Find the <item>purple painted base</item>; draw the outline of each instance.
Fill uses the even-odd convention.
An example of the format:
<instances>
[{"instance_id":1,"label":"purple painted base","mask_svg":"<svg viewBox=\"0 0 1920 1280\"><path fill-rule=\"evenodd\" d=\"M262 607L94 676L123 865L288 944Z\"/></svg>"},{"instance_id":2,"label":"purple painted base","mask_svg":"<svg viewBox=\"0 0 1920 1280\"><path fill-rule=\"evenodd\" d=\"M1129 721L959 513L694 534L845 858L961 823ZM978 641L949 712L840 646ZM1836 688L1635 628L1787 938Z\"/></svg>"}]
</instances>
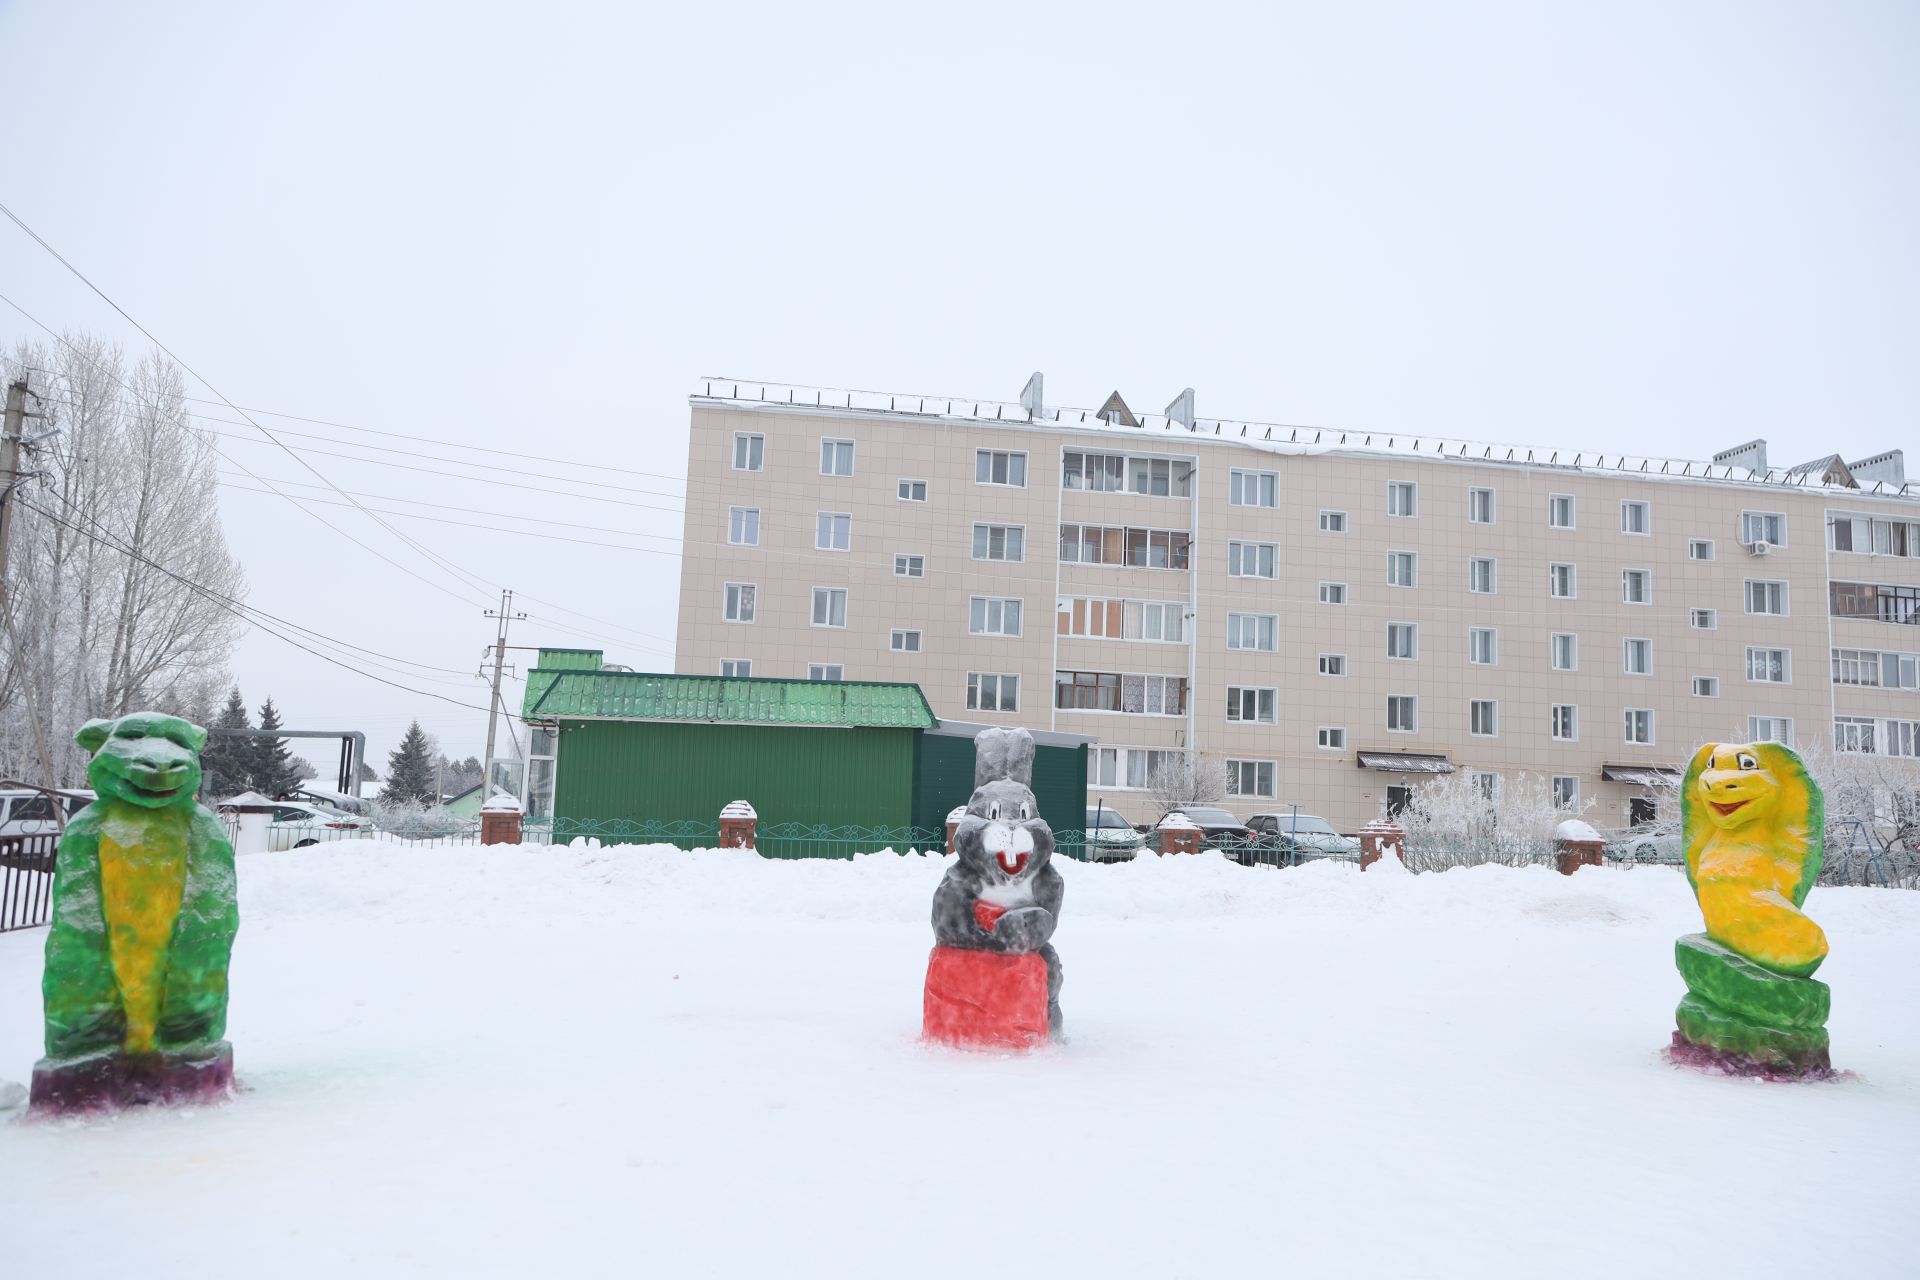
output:
<instances>
[{"instance_id":1,"label":"purple painted base","mask_svg":"<svg viewBox=\"0 0 1920 1280\"><path fill-rule=\"evenodd\" d=\"M168 1105L222 1101L231 1096L233 1069L231 1044L224 1041L197 1051L177 1053L112 1053L61 1061L44 1059L36 1065L31 1080L30 1115L53 1115L104 1111L139 1105Z\"/></svg>"},{"instance_id":2,"label":"purple painted base","mask_svg":"<svg viewBox=\"0 0 1920 1280\"><path fill-rule=\"evenodd\" d=\"M1665 1052L1668 1060L1675 1064L1707 1072L1776 1081L1821 1081L1839 1078L1845 1074L1833 1070L1825 1050L1809 1056L1808 1060L1795 1066L1764 1063L1748 1056L1694 1043L1678 1031L1674 1031L1671 1044Z\"/></svg>"}]
</instances>

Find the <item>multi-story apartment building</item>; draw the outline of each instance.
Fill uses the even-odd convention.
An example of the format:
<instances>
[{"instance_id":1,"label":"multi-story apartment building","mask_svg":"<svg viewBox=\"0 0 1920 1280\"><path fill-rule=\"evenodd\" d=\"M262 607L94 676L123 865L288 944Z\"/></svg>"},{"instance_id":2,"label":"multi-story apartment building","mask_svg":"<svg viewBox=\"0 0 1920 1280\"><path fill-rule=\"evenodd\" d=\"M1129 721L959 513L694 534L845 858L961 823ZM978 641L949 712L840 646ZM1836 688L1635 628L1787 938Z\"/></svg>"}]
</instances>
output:
<instances>
[{"instance_id":1,"label":"multi-story apartment building","mask_svg":"<svg viewBox=\"0 0 1920 1280\"><path fill-rule=\"evenodd\" d=\"M679 672L919 682L939 716L1092 735L1090 796L1147 821L1142 787L1169 753L1193 752L1227 770L1231 807L1243 816L1296 803L1348 830L1399 804L1424 775L1460 769L1498 779L1530 771L1606 829L1629 826L1656 798L1648 773L1678 769L1705 739L1833 740L1838 749L1920 755L1920 486L1905 485L1898 450L1848 466L1837 457L1789 470L1769 469L1762 441L1693 463L1194 419L1188 392L1162 416L1136 416L1116 394L1097 412L1045 407L1037 374L1020 404L707 381L694 393L677 654Z\"/></svg>"}]
</instances>

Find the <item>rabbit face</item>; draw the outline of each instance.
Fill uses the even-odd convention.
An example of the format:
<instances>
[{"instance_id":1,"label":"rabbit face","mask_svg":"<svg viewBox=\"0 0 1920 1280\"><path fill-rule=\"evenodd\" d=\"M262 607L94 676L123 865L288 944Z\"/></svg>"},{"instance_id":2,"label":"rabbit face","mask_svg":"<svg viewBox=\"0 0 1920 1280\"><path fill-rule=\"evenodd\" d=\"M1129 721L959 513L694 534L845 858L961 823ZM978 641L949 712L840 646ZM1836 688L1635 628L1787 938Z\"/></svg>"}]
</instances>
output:
<instances>
[{"instance_id":1,"label":"rabbit face","mask_svg":"<svg viewBox=\"0 0 1920 1280\"><path fill-rule=\"evenodd\" d=\"M1033 874L1049 860L1054 844L1050 828L1040 816L1032 790L1012 779L999 779L985 783L976 789L955 832L955 848L961 862L985 881L1011 882Z\"/></svg>"}]
</instances>

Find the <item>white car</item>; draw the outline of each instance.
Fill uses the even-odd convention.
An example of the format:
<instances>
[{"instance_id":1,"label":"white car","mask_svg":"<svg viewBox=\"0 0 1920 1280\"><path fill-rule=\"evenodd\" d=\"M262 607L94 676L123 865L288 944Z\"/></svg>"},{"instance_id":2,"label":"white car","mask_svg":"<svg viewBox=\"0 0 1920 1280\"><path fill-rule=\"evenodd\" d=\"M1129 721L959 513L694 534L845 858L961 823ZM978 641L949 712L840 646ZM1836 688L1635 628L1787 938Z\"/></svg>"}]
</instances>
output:
<instances>
[{"instance_id":1,"label":"white car","mask_svg":"<svg viewBox=\"0 0 1920 1280\"><path fill-rule=\"evenodd\" d=\"M371 818L347 813L327 806L304 802L282 801L275 803L268 827L268 849L273 852L305 847L332 840L349 839L372 833L375 827Z\"/></svg>"},{"instance_id":2,"label":"white car","mask_svg":"<svg viewBox=\"0 0 1920 1280\"><path fill-rule=\"evenodd\" d=\"M56 797L40 791L26 788L10 788L0 791L0 836L18 836L56 834L63 828L55 814ZM57 792L58 802L63 806L68 820L96 797L92 791L74 790Z\"/></svg>"},{"instance_id":3,"label":"white car","mask_svg":"<svg viewBox=\"0 0 1920 1280\"><path fill-rule=\"evenodd\" d=\"M1085 839L1087 856L1093 860L1121 860L1130 858L1145 845L1146 837L1141 834L1114 809L1101 805L1088 805L1086 809Z\"/></svg>"}]
</instances>

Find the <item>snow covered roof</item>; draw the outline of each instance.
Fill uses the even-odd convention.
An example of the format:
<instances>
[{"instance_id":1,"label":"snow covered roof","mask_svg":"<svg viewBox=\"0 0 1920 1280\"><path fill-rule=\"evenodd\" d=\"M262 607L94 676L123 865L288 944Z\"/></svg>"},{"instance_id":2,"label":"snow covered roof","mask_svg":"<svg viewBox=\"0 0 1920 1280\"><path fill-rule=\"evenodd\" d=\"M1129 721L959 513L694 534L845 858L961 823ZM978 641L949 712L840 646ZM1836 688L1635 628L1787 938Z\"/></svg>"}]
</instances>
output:
<instances>
[{"instance_id":1,"label":"snow covered roof","mask_svg":"<svg viewBox=\"0 0 1920 1280\"><path fill-rule=\"evenodd\" d=\"M1587 842L1603 842L1603 838L1591 825L1580 819L1568 819L1560 822L1555 828L1555 837L1559 840Z\"/></svg>"},{"instance_id":2,"label":"snow covered roof","mask_svg":"<svg viewBox=\"0 0 1920 1280\"><path fill-rule=\"evenodd\" d=\"M1663 766L1602 764L1602 780L1652 787L1673 787L1681 781L1682 774L1679 770Z\"/></svg>"},{"instance_id":3,"label":"snow covered roof","mask_svg":"<svg viewBox=\"0 0 1920 1280\"><path fill-rule=\"evenodd\" d=\"M535 671L529 673L528 719L610 719L848 727L931 729L937 722L918 684L700 676L601 670ZM536 698L533 694L539 676L547 681Z\"/></svg>"},{"instance_id":4,"label":"snow covered roof","mask_svg":"<svg viewBox=\"0 0 1920 1280\"><path fill-rule=\"evenodd\" d=\"M1736 463L1627 455L1605 451L1479 442L1414 433L1346 431L1298 425L1197 418L1191 426L1163 415L1135 414L1138 427L1105 421L1096 410L1054 407L1035 413L1019 402L820 387L723 377L698 379L691 399L747 408L887 416L912 420L1049 427L1127 439L1183 436L1197 440L1237 443L1280 454L1367 453L1440 460L1520 465L1591 473L1630 474L1638 478L1708 481L1920 500L1920 484L1871 480L1855 488L1838 481L1828 468L1805 472L1764 466L1764 450L1752 455L1726 450L1760 464L1758 469Z\"/></svg>"},{"instance_id":5,"label":"snow covered roof","mask_svg":"<svg viewBox=\"0 0 1920 1280\"><path fill-rule=\"evenodd\" d=\"M1443 755L1412 753L1362 751L1357 753L1357 763L1359 767L1379 770L1439 774L1456 772L1454 764Z\"/></svg>"}]
</instances>

